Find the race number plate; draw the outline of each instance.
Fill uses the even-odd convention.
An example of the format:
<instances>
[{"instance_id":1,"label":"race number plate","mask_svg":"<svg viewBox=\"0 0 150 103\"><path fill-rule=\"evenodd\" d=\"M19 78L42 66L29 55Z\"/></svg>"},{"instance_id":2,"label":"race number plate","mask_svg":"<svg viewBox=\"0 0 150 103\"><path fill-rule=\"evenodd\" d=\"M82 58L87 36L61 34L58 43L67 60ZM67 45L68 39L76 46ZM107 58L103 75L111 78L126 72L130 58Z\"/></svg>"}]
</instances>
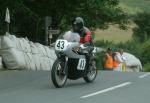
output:
<instances>
[{"instance_id":1,"label":"race number plate","mask_svg":"<svg viewBox=\"0 0 150 103\"><path fill-rule=\"evenodd\" d=\"M59 39L58 41L57 39L55 46L55 50L60 51L65 51L67 48L68 44L67 40L65 40Z\"/></svg>"},{"instance_id":2,"label":"race number plate","mask_svg":"<svg viewBox=\"0 0 150 103\"><path fill-rule=\"evenodd\" d=\"M78 65L77 68L79 70L85 70L86 62L86 60L84 59L79 59Z\"/></svg>"}]
</instances>

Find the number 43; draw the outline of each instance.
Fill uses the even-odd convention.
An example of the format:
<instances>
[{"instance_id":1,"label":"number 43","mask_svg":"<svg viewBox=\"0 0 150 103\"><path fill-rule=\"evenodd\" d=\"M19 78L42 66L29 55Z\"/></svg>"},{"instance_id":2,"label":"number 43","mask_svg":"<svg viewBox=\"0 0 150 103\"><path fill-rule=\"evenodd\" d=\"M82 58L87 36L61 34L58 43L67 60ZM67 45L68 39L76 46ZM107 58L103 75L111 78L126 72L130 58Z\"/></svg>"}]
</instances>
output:
<instances>
[{"instance_id":1,"label":"number 43","mask_svg":"<svg viewBox=\"0 0 150 103\"><path fill-rule=\"evenodd\" d=\"M59 41L57 45L58 48L60 49L64 49L64 46L65 42L63 41Z\"/></svg>"}]
</instances>

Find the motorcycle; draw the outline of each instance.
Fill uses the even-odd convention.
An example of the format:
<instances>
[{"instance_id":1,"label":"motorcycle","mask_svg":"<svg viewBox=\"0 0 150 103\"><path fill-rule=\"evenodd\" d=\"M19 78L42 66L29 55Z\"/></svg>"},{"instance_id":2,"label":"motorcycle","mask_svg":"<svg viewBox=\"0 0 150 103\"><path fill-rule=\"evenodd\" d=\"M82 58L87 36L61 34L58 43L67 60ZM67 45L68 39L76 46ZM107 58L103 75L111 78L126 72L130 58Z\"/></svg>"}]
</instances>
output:
<instances>
[{"instance_id":1,"label":"motorcycle","mask_svg":"<svg viewBox=\"0 0 150 103\"><path fill-rule=\"evenodd\" d=\"M89 48L83 45L85 44L80 44L79 41L80 41L80 37L79 34L68 31L60 38L56 41L55 46L55 51L57 58L54 63L52 67L51 74L51 78L53 83L56 88L62 88L65 84L67 80L67 79L76 80L80 78L82 78L86 81L84 82L90 83L94 81L97 75L96 64L94 57L95 57L95 53L93 49L92 50L90 60L87 62L86 54L88 54L88 50L86 49Z\"/></svg>"}]
</instances>

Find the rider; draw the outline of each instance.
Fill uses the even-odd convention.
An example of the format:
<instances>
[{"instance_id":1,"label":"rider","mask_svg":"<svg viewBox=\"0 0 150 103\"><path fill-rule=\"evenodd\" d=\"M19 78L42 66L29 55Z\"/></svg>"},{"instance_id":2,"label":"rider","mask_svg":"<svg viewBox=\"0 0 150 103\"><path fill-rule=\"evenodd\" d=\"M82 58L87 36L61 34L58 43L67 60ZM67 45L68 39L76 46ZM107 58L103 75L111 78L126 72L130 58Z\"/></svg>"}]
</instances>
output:
<instances>
[{"instance_id":1,"label":"rider","mask_svg":"<svg viewBox=\"0 0 150 103\"><path fill-rule=\"evenodd\" d=\"M74 32L78 33L80 36L80 43L83 44L90 45L91 47L92 43L92 39L90 30L86 27L84 25L84 20L80 17L76 17L73 21L72 25L73 31Z\"/></svg>"},{"instance_id":2,"label":"rider","mask_svg":"<svg viewBox=\"0 0 150 103\"><path fill-rule=\"evenodd\" d=\"M88 53L86 55L87 62L88 64L91 56L91 53L94 48L94 46L92 40L91 34L90 30L86 27L84 25L84 20L80 17L76 17L73 22L72 24L73 32L75 32L79 34L80 36L80 44L85 44L83 45L88 47Z\"/></svg>"}]
</instances>

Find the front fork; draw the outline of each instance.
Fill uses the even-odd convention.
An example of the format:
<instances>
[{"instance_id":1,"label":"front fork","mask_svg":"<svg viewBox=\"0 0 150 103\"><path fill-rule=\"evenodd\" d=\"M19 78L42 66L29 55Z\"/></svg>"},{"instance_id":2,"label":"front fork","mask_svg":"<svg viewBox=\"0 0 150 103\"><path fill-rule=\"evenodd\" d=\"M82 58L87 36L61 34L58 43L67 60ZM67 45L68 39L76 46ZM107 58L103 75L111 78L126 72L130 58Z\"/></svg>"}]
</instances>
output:
<instances>
[{"instance_id":1,"label":"front fork","mask_svg":"<svg viewBox=\"0 0 150 103\"><path fill-rule=\"evenodd\" d=\"M68 71L68 65L67 67L68 61L68 57L66 55L65 60L65 65L63 71L64 75L67 75Z\"/></svg>"},{"instance_id":2,"label":"front fork","mask_svg":"<svg viewBox=\"0 0 150 103\"><path fill-rule=\"evenodd\" d=\"M86 55L86 60L87 62L86 69L87 67L86 72L89 72L90 70L90 66L93 66L94 69L96 69L96 66L94 65L96 65L94 61L93 63L93 59L95 62L94 57L94 55L92 54L90 55Z\"/></svg>"}]
</instances>

